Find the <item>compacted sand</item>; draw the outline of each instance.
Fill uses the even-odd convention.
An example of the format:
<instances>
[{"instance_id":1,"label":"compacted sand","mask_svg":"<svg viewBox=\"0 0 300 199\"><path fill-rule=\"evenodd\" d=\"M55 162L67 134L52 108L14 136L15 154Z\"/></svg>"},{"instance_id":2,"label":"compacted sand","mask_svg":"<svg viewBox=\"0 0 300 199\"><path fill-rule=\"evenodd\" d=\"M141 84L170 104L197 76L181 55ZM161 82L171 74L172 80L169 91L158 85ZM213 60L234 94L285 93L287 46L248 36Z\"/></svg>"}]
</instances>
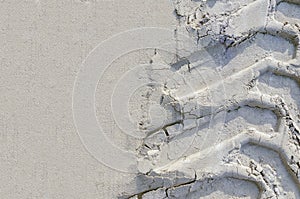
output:
<instances>
[{"instance_id":1,"label":"compacted sand","mask_svg":"<svg viewBox=\"0 0 300 199\"><path fill-rule=\"evenodd\" d=\"M41 1L0 1L1 70L0 151L0 198L42 198L157 199L176 198L180 199L217 198L269 198L300 199L300 54L300 1L258 0L196 0L133 0L129 1L103 0Z\"/></svg>"}]
</instances>

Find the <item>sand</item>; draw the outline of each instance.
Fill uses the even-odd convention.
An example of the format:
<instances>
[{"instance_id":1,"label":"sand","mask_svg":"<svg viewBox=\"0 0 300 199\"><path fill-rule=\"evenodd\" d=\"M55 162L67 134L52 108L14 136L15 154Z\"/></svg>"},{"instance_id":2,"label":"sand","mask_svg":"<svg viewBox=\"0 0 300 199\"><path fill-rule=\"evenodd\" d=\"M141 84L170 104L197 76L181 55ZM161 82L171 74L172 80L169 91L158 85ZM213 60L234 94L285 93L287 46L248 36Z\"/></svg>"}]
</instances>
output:
<instances>
[{"instance_id":1,"label":"sand","mask_svg":"<svg viewBox=\"0 0 300 199\"><path fill-rule=\"evenodd\" d=\"M0 146L1 156L0 174L1 178L0 189L1 198L97 198L101 199L120 198L144 199L187 198L300 198L300 91L299 87L300 77L299 39L300 31L300 2L296 0L280 2L275 0L211 1L168 0L164 1L141 0L123 1L108 0L102 1L84 1L75 0L58 2L32 1L0 1L1 26L1 95Z\"/></svg>"}]
</instances>

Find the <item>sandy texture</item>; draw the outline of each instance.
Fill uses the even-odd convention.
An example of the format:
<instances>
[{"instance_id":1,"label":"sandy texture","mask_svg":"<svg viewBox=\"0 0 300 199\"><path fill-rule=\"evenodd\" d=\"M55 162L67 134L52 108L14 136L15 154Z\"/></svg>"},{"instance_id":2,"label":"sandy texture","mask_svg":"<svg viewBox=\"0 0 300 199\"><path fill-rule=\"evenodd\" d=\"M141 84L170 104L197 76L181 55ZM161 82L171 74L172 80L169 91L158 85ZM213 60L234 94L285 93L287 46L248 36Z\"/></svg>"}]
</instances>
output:
<instances>
[{"instance_id":1,"label":"sandy texture","mask_svg":"<svg viewBox=\"0 0 300 199\"><path fill-rule=\"evenodd\" d=\"M75 79L83 61L91 50L101 42L115 34L131 29L147 26L153 26L169 28L177 23L171 14L173 10L172 5L167 1L162 1L158 4L154 1L142 1L138 0L128 1L42 1L25 1L0 1L0 54L1 58L0 77L0 159L0 198L7 199L30 198L71 198L101 198L115 198L124 190L130 176L113 170L99 162L86 150L79 137L73 120L72 103L72 95Z\"/></svg>"},{"instance_id":2,"label":"sandy texture","mask_svg":"<svg viewBox=\"0 0 300 199\"><path fill-rule=\"evenodd\" d=\"M91 198L108 199L113 198L126 199L245 198L300 198L300 90L299 86L300 78L300 1L252 0L215 1L187 0L155 1L150 0L112 1L37 1L0 1L1 94L0 99L0 158L0 198Z\"/></svg>"}]
</instances>

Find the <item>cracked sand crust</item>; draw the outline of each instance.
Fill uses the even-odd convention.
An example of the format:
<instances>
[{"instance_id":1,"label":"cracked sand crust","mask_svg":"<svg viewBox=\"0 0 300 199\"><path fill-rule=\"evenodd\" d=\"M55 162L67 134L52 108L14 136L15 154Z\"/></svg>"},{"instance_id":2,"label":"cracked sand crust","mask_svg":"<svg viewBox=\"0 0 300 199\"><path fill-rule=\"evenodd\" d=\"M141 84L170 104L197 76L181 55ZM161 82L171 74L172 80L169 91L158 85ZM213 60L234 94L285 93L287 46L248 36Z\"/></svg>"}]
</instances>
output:
<instances>
[{"instance_id":1,"label":"cracked sand crust","mask_svg":"<svg viewBox=\"0 0 300 199\"><path fill-rule=\"evenodd\" d=\"M289 97L278 94L260 92L259 80L267 74L300 83L300 18L297 22L279 21L276 18L279 6L284 3L300 8L300 1L296 0L284 1L271 0L267 1L178 1L174 0L175 14L178 20L198 43L206 42L208 46L223 46L225 55L232 49L238 49L245 43L250 41L255 44L258 35L269 35L276 38L282 38L292 45L294 50L289 60L282 60L271 54L266 53L264 57L251 64L239 62L238 71L228 74L226 70L231 67L230 63L222 67L218 70L223 77L223 81L214 81L200 89L186 95L178 96L171 83L163 90L163 98L160 104L175 114L176 118L145 137L139 149L139 159L151 165L151 169L137 177L137 193L127 195L123 198L196 198L209 196L208 190L218 195L216 197L244 198L245 194L252 198L300 198L300 150L299 107L294 103L290 103ZM230 113L237 112L244 107L266 111L271 111L276 117L276 127L270 132L258 130L255 126L242 125L243 130L235 132L233 136L221 139L215 144L199 149L196 142L190 143L191 147L184 156L178 159L171 157L170 145L177 145L179 140L190 136L194 133L200 135L206 124L214 117L223 112ZM187 76L192 75L198 63L191 61L188 56L186 64L177 69ZM224 189L232 189L231 185L238 186L240 183L242 189L255 185L257 194L256 196L254 187L248 194L245 190L237 190L226 193ZM220 100L213 100L207 96L219 91L223 87L227 94ZM257 9L261 11L259 20L253 20L244 25L240 23L252 16ZM211 129L209 137L218 137L219 129ZM152 180L138 181L143 178ZM291 87L292 91L300 87ZM238 56L244 55L241 50ZM148 185L143 187L142 182ZM215 182L217 187L213 187Z\"/></svg>"}]
</instances>

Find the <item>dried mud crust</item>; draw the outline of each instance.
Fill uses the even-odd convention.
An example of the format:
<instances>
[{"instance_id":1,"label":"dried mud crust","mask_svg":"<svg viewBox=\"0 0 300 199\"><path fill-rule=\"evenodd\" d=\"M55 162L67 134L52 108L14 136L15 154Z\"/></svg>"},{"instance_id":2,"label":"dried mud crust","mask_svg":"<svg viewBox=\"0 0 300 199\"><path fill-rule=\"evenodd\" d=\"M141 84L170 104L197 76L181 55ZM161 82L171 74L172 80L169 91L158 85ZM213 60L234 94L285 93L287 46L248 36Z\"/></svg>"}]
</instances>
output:
<instances>
[{"instance_id":1,"label":"dried mud crust","mask_svg":"<svg viewBox=\"0 0 300 199\"><path fill-rule=\"evenodd\" d=\"M300 0L277 1L273 0L213 1L196 1L174 0L174 13L177 18L180 26L184 26L190 34L199 44L206 45L214 60L214 66L223 78L222 83L216 79L213 84L209 85L209 89L200 89L184 97L177 98L170 88L165 90L162 105L167 104L177 115L176 120L170 122L146 138L139 148L140 156L147 163L154 165L154 169L142 173L135 178L136 189L135 193L124 193L120 198L230 198L300 198L300 86L300 4ZM165 159L159 154L166 154L171 157L173 152L168 150L172 144L184 143L188 137L195 135L193 142L185 144L190 146L182 158L169 158ZM192 76L199 66L197 61L201 59L201 54L194 53L182 66L176 69L187 77ZM219 125L211 126L207 125L212 117L216 117L223 112L227 114L225 120L220 121L222 128L218 130ZM222 86L225 92L222 100L207 100L204 96L210 96L211 92L220 91ZM202 132L210 133L203 137Z\"/></svg>"}]
</instances>

